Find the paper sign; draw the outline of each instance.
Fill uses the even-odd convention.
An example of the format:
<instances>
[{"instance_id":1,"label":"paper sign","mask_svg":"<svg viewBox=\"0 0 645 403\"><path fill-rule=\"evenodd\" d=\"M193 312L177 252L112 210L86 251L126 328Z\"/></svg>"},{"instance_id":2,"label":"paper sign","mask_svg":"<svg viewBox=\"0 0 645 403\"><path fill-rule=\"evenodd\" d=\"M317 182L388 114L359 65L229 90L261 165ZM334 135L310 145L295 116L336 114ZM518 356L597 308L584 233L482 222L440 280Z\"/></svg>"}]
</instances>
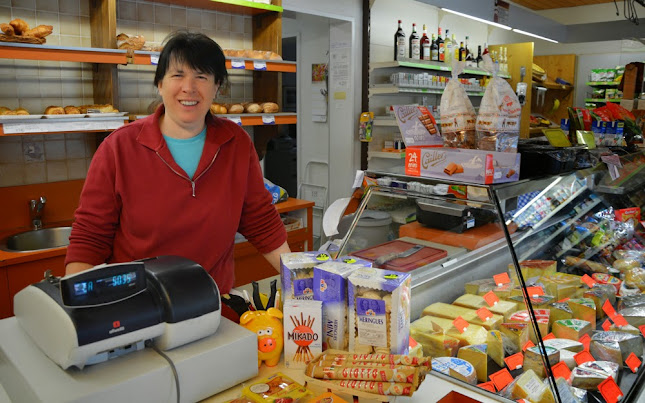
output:
<instances>
[{"instance_id":1,"label":"paper sign","mask_svg":"<svg viewBox=\"0 0 645 403\"><path fill-rule=\"evenodd\" d=\"M514 380L507 368L503 369L490 375L489 377L493 382L498 390L502 390L506 386Z\"/></svg>"},{"instance_id":2,"label":"paper sign","mask_svg":"<svg viewBox=\"0 0 645 403\"><path fill-rule=\"evenodd\" d=\"M601 394L607 403L617 403L624 395L614 380L610 375L606 380L599 384L598 388Z\"/></svg>"},{"instance_id":3,"label":"paper sign","mask_svg":"<svg viewBox=\"0 0 645 403\"><path fill-rule=\"evenodd\" d=\"M527 287L526 289L527 293L529 296L534 298L538 296L544 295L544 291L542 287L538 286L534 286L532 287Z\"/></svg>"},{"instance_id":4,"label":"paper sign","mask_svg":"<svg viewBox=\"0 0 645 403\"><path fill-rule=\"evenodd\" d=\"M636 373L642 362L641 361L633 352L626 358L625 362L632 371L634 373Z\"/></svg>"},{"instance_id":5,"label":"paper sign","mask_svg":"<svg viewBox=\"0 0 645 403\"><path fill-rule=\"evenodd\" d=\"M228 117L226 118L240 126L242 125L242 121L240 117Z\"/></svg>"},{"instance_id":6,"label":"paper sign","mask_svg":"<svg viewBox=\"0 0 645 403\"><path fill-rule=\"evenodd\" d=\"M611 318L616 325L616 326L621 327L626 326L629 324L624 317L620 314L616 314L615 316Z\"/></svg>"},{"instance_id":7,"label":"paper sign","mask_svg":"<svg viewBox=\"0 0 645 403\"><path fill-rule=\"evenodd\" d=\"M501 286L505 284L510 284L510 279L508 273L501 273L493 276L494 281L497 286Z\"/></svg>"},{"instance_id":8,"label":"paper sign","mask_svg":"<svg viewBox=\"0 0 645 403\"><path fill-rule=\"evenodd\" d=\"M609 299L607 299L603 305L602 308L603 310L609 317L613 319L617 314L617 313L614 308L609 301Z\"/></svg>"},{"instance_id":9,"label":"paper sign","mask_svg":"<svg viewBox=\"0 0 645 403\"><path fill-rule=\"evenodd\" d=\"M583 344L584 348L585 351L589 351L589 349L591 338L588 334L586 334L581 337L580 336L579 342Z\"/></svg>"},{"instance_id":10,"label":"paper sign","mask_svg":"<svg viewBox=\"0 0 645 403\"><path fill-rule=\"evenodd\" d=\"M523 364L524 357L522 353L520 352L517 353L505 358L504 360L507 366L510 370L513 370L522 368Z\"/></svg>"},{"instance_id":11,"label":"paper sign","mask_svg":"<svg viewBox=\"0 0 645 403\"><path fill-rule=\"evenodd\" d=\"M275 123L275 116L273 115L263 115L262 117L262 121L264 125L274 125Z\"/></svg>"},{"instance_id":12,"label":"paper sign","mask_svg":"<svg viewBox=\"0 0 645 403\"><path fill-rule=\"evenodd\" d=\"M576 137L578 144L582 145L586 145L588 149L594 149L596 148L594 132L590 131L577 130L576 133Z\"/></svg>"},{"instance_id":13,"label":"paper sign","mask_svg":"<svg viewBox=\"0 0 645 403\"><path fill-rule=\"evenodd\" d=\"M564 363L563 361L556 364L551 367L554 378L562 377L563 378L568 381L571 375L571 372L565 362Z\"/></svg>"},{"instance_id":14,"label":"paper sign","mask_svg":"<svg viewBox=\"0 0 645 403\"><path fill-rule=\"evenodd\" d=\"M522 351L526 351L529 348L535 346L533 342L529 340L529 341L522 346Z\"/></svg>"},{"instance_id":15,"label":"paper sign","mask_svg":"<svg viewBox=\"0 0 645 403\"><path fill-rule=\"evenodd\" d=\"M483 383L476 385L481 388L489 391L495 393L496 391L494 383L491 381Z\"/></svg>"},{"instance_id":16,"label":"paper sign","mask_svg":"<svg viewBox=\"0 0 645 403\"><path fill-rule=\"evenodd\" d=\"M549 334L544 337L543 336L543 341L550 340L550 339L554 339L556 338L554 334L553 333L549 333Z\"/></svg>"},{"instance_id":17,"label":"paper sign","mask_svg":"<svg viewBox=\"0 0 645 403\"><path fill-rule=\"evenodd\" d=\"M641 325L639 328L644 338L645 336L645 325Z\"/></svg>"},{"instance_id":18,"label":"paper sign","mask_svg":"<svg viewBox=\"0 0 645 403\"><path fill-rule=\"evenodd\" d=\"M492 307L496 305L499 301L499 299L496 294L492 291L490 291L483 296L484 299L490 307Z\"/></svg>"},{"instance_id":19,"label":"paper sign","mask_svg":"<svg viewBox=\"0 0 645 403\"><path fill-rule=\"evenodd\" d=\"M266 62L262 61L254 61L253 64L254 70L258 70L265 71L267 68Z\"/></svg>"},{"instance_id":20,"label":"paper sign","mask_svg":"<svg viewBox=\"0 0 645 403\"><path fill-rule=\"evenodd\" d=\"M231 61L231 65L233 69L245 69L245 63L243 59L232 59Z\"/></svg>"},{"instance_id":21,"label":"paper sign","mask_svg":"<svg viewBox=\"0 0 645 403\"><path fill-rule=\"evenodd\" d=\"M457 328L460 333L462 333L466 331L469 325L469 323L460 316L459 316L452 322L454 327Z\"/></svg>"},{"instance_id":22,"label":"paper sign","mask_svg":"<svg viewBox=\"0 0 645 403\"><path fill-rule=\"evenodd\" d=\"M585 274L582 278L581 281L585 283L589 288L593 288L593 287L596 283L589 275Z\"/></svg>"},{"instance_id":23,"label":"paper sign","mask_svg":"<svg viewBox=\"0 0 645 403\"><path fill-rule=\"evenodd\" d=\"M542 129L543 133L549 142L553 147L571 147L572 145L568 138L567 134L561 129L553 128L555 129Z\"/></svg>"},{"instance_id":24,"label":"paper sign","mask_svg":"<svg viewBox=\"0 0 645 403\"><path fill-rule=\"evenodd\" d=\"M483 307L476 311L477 315L485 322L491 319L493 315L487 308Z\"/></svg>"},{"instance_id":25,"label":"paper sign","mask_svg":"<svg viewBox=\"0 0 645 403\"><path fill-rule=\"evenodd\" d=\"M595 359L589 352L589 351L584 350L574 355L574 359L578 365L582 365L583 363L591 361L595 361Z\"/></svg>"},{"instance_id":26,"label":"paper sign","mask_svg":"<svg viewBox=\"0 0 645 403\"><path fill-rule=\"evenodd\" d=\"M611 322L609 320L605 320L602 325L602 327L605 331L609 331L611 327Z\"/></svg>"},{"instance_id":27,"label":"paper sign","mask_svg":"<svg viewBox=\"0 0 645 403\"><path fill-rule=\"evenodd\" d=\"M157 65L159 60L159 55L150 55L151 63L153 65Z\"/></svg>"}]
</instances>

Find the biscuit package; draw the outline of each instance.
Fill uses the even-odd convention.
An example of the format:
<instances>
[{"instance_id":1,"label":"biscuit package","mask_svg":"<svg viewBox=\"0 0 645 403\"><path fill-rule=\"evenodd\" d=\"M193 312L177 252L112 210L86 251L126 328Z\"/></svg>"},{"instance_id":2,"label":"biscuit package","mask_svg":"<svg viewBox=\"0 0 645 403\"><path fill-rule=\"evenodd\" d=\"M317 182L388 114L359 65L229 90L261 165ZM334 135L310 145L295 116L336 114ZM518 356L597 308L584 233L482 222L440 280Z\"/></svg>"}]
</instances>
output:
<instances>
[{"instance_id":1,"label":"biscuit package","mask_svg":"<svg viewBox=\"0 0 645 403\"><path fill-rule=\"evenodd\" d=\"M477 116L474 108L465 90L458 77L462 73L465 66L465 62L453 62L452 77L446 86L442 95L440 107L441 115L441 131L444 147L476 149L477 145L475 126Z\"/></svg>"},{"instance_id":2,"label":"biscuit package","mask_svg":"<svg viewBox=\"0 0 645 403\"><path fill-rule=\"evenodd\" d=\"M407 354L409 343L410 311L410 274L373 268L362 267L352 272L348 278L349 349L349 351L361 354Z\"/></svg>"},{"instance_id":3,"label":"biscuit package","mask_svg":"<svg viewBox=\"0 0 645 403\"><path fill-rule=\"evenodd\" d=\"M322 352L322 304L320 301L306 300L297 300L292 299L284 301L284 342L285 366L290 369L297 368L305 368L307 364Z\"/></svg>"},{"instance_id":4,"label":"biscuit package","mask_svg":"<svg viewBox=\"0 0 645 403\"><path fill-rule=\"evenodd\" d=\"M324 252L314 251L302 252L285 253L281 255L281 284L284 300L290 299L309 300L313 300L313 267L324 262L332 260L330 255Z\"/></svg>"},{"instance_id":5,"label":"biscuit package","mask_svg":"<svg viewBox=\"0 0 645 403\"><path fill-rule=\"evenodd\" d=\"M396 120L406 147L413 146L431 146L440 147L444 144L437 125L433 116L427 108L423 106L411 105L394 105L393 107L395 114Z\"/></svg>"},{"instance_id":6,"label":"biscuit package","mask_svg":"<svg viewBox=\"0 0 645 403\"><path fill-rule=\"evenodd\" d=\"M521 105L517 96L507 81L497 76L498 66L494 65L489 55L483 55L485 69L491 72L493 76L488 85L481 102L476 122L477 140L477 148L481 150L503 152L517 152L517 146L519 138L521 113Z\"/></svg>"}]
</instances>

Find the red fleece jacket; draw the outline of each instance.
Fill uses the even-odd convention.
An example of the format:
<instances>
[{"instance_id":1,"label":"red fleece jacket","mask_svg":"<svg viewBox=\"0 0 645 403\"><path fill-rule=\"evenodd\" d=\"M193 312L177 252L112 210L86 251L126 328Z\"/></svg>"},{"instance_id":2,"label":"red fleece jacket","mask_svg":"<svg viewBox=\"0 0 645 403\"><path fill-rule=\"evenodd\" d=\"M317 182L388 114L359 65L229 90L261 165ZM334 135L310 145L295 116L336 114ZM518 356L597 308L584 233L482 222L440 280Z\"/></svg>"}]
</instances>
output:
<instances>
[{"instance_id":1,"label":"red fleece jacket","mask_svg":"<svg viewBox=\"0 0 645 403\"><path fill-rule=\"evenodd\" d=\"M115 131L106 138L97 150L92 160L76 212L65 263L80 262L93 264L123 262L162 255L178 255L192 260L203 266L215 280L222 294L229 292L234 283L234 269L233 254L235 233L240 232L262 253L273 251L286 241L287 236L279 215L271 202L271 195L264 187L262 174L253 144L248 134L229 120L206 116L207 132L203 152L193 181L175 162L162 136L158 122L165 109L161 106L154 115L127 125Z\"/></svg>"}]
</instances>

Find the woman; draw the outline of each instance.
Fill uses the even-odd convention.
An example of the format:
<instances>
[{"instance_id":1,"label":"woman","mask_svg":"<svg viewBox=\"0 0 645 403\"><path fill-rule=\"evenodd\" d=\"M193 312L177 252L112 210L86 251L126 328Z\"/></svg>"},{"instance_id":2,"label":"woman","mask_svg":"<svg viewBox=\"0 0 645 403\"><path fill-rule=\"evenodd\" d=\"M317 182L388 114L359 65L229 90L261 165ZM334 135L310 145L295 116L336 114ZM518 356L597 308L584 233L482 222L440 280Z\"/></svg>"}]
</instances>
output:
<instances>
[{"instance_id":1,"label":"woman","mask_svg":"<svg viewBox=\"0 0 645 403\"><path fill-rule=\"evenodd\" d=\"M233 249L235 233L239 231L257 248L279 272L279 254L289 252L284 227L264 185L257 155L249 135L229 120L217 118L210 114L210 106L220 87L226 84L228 76L223 51L214 41L202 34L180 31L169 36L160 56L154 80L163 101L153 115L124 126L110 134L97 149L89 169L76 213L66 258L66 274L72 274L105 262L123 262L162 255L178 255L192 260L203 266L215 280L222 294L228 293L234 283Z\"/></svg>"}]
</instances>

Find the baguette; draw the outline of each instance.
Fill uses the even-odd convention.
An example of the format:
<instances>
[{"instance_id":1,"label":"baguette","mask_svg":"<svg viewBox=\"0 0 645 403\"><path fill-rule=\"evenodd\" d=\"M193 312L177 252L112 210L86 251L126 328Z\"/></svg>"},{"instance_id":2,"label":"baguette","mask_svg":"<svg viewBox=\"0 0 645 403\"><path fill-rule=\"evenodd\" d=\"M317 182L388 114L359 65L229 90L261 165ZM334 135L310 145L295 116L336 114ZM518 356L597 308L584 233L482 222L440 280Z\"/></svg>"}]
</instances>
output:
<instances>
[{"instance_id":1,"label":"baguette","mask_svg":"<svg viewBox=\"0 0 645 403\"><path fill-rule=\"evenodd\" d=\"M24 36L29 36L39 38L44 38L49 35L53 32L53 26L51 25L40 25L23 33Z\"/></svg>"}]
</instances>

